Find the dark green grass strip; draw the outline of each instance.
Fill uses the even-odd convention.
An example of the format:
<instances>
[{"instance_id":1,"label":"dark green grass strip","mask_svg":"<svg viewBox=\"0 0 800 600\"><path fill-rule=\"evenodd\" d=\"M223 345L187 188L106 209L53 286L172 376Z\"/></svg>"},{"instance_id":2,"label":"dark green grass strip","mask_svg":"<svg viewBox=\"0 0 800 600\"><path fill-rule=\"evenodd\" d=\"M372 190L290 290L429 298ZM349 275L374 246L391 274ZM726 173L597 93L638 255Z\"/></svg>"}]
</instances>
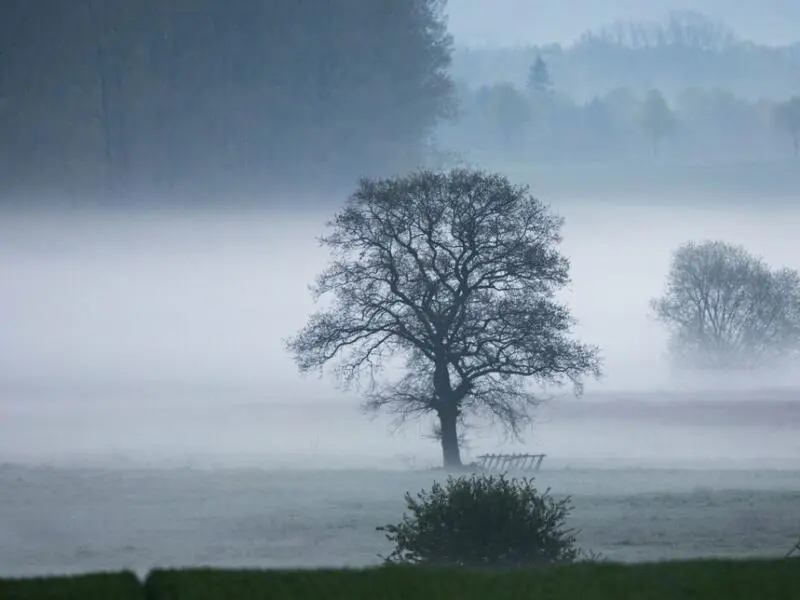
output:
<instances>
[{"instance_id":1,"label":"dark green grass strip","mask_svg":"<svg viewBox=\"0 0 800 600\"><path fill-rule=\"evenodd\" d=\"M83 575L71 577L59 577L0 580L0 600L144 600L144 589L135 574L129 572L115 573Z\"/></svg>"},{"instance_id":2,"label":"dark green grass strip","mask_svg":"<svg viewBox=\"0 0 800 600\"><path fill-rule=\"evenodd\" d=\"M288 571L248 571L204 570L154 571L146 583L147 600L493 600L800 600L800 560L706 561L642 564L643 565L585 564L541 570L499 573L420 569L395 567L360 570Z\"/></svg>"}]
</instances>

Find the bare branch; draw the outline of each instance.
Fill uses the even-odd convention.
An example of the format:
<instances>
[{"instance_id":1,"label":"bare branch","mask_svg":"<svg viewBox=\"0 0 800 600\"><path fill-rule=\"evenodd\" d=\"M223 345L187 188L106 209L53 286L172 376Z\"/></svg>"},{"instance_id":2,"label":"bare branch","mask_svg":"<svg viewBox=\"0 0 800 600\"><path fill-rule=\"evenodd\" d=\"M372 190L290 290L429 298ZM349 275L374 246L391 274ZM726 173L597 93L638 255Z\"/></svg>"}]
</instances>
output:
<instances>
[{"instance_id":1,"label":"bare branch","mask_svg":"<svg viewBox=\"0 0 800 600\"><path fill-rule=\"evenodd\" d=\"M332 308L313 315L304 329L287 343L303 372L335 361L337 374L348 384L368 372L372 378L389 355L406 359L406 376L372 387L365 404L368 409L395 412L401 419L433 412L443 419L463 419L466 413L486 413L518 433L535 404L527 389L530 384L574 384L579 391L582 376L599 376L600 365L596 349L571 339L572 319L567 308L554 301L554 293L569 282L569 263L558 251L563 220L530 195L527 188L512 186L504 177L477 171L457 170L447 173L420 172L400 179L363 180L342 211L329 224L330 232L320 242L331 250L332 261L313 286L314 297L332 296Z\"/></svg>"},{"instance_id":2,"label":"bare branch","mask_svg":"<svg viewBox=\"0 0 800 600\"><path fill-rule=\"evenodd\" d=\"M671 330L670 348L677 362L690 366L719 369L760 367L797 354L800 349L800 278L796 272L787 269L773 272L762 260L747 253L743 248L720 242L689 243L676 250L665 295L651 303L655 314Z\"/></svg>"}]
</instances>

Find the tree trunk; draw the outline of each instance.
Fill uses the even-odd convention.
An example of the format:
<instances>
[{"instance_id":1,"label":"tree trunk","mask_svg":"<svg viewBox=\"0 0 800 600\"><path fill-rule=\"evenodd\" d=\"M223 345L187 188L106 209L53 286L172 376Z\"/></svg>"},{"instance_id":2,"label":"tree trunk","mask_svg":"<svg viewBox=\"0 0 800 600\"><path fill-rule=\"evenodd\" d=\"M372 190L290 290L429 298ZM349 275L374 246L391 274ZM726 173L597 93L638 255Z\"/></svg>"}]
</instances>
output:
<instances>
[{"instance_id":1,"label":"tree trunk","mask_svg":"<svg viewBox=\"0 0 800 600\"><path fill-rule=\"evenodd\" d=\"M461 460L457 428L460 403L466 393L466 389L453 390L447 363L444 359L437 357L434 371L433 384L437 400L437 412L440 422L440 430L443 455L443 464L445 469L457 469L463 466Z\"/></svg>"},{"instance_id":2,"label":"tree trunk","mask_svg":"<svg viewBox=\"0 0 800 600\"><path fill-rule=\"evenodd\" d=\"M457 411L440 411L438 414L440 421L441 441L443 456L443 465L445 469L458 468L463 466L461 459L457 428Z\"/></svg>"}]
</instances>

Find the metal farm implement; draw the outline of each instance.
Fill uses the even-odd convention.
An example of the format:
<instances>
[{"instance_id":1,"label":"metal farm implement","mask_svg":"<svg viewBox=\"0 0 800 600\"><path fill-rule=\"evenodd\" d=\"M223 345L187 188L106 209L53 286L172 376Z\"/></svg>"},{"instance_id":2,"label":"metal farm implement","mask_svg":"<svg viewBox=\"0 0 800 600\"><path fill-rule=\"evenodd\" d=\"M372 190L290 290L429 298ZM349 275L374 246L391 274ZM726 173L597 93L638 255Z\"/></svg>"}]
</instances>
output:
<instances>
[{"instance_id":1,"label":"metal farm implement","mask_svg":"<svg viewBox=\"0 0 800 600\"><path fill-rule=\"evenodd\" d=\"M492 471L538 471L545 456L544 454L485 454L476 457L476 464L481 468Z\"/></svg>"}]
</instances>

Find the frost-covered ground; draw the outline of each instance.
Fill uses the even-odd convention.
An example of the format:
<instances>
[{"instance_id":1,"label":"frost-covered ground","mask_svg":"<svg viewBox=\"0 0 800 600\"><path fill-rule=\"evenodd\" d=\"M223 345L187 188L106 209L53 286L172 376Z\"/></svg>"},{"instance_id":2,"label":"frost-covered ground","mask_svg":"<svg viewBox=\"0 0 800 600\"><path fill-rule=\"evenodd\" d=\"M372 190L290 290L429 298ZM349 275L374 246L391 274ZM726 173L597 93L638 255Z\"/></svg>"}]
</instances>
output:
<instances>
[{"instance_id":1,"label":"frost-covered ground","mask_svg":"<svg viewBox=\"0 0 800 600\"><path fill-rule=\"evenodd\" d=\"M376 526L399 520L403 510L403 492L427 487L435 476L431 472L395 471L329 471L218 469L89 469L9 467L0 468L0 576L129 568L141 573L155 566L196 565L284 567L352 566L374 564L389 548ZM538 483L560 494L573 494L572 525L582 530L579 538L583 546L622 561L658 560L710 555L725 556L780 555L788 550L800 534L800 470L730 470L567 468L556 464L539 472Z\"/></svg>"}]
</instances>

